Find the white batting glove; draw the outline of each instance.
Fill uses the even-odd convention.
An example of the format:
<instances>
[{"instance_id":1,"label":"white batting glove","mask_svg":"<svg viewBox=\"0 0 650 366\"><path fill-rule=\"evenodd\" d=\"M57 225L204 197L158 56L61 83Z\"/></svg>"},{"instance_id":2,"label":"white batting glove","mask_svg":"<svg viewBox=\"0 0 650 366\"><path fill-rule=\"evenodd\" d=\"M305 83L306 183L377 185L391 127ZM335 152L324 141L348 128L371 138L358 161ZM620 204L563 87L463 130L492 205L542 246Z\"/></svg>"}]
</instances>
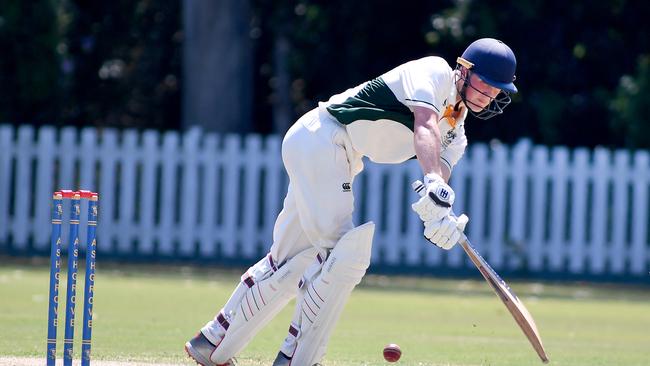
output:
<instances>
[{"instance_id":1,"label":"white batting glove","mask_svg":"<svg viewBox=\"0 0 650 366\"><path fill-rule=\"evenodd\" d=\"M444 179L437 174L431 173L424 176L424 185L425 193L416 203L412 204L412 208L419 216L423 222L432 221L438 221L451 213L451 208L455 199L455 194L451 187L445 183Z\"/></svg>"},{"instance_id":2,"label":"white batting glove","mask_svg":"<svg viewBox=\"0 0 650 366\"><path fill-rule=\"evenodd\" d=\"M424 223L425 228L424 231L424 236L433 244L443 249L448 250L458 243L465 226L465 222L459 224L459 219L451 215L448 215L437 221L428 221Z\"/></svg>"}]
</instances>

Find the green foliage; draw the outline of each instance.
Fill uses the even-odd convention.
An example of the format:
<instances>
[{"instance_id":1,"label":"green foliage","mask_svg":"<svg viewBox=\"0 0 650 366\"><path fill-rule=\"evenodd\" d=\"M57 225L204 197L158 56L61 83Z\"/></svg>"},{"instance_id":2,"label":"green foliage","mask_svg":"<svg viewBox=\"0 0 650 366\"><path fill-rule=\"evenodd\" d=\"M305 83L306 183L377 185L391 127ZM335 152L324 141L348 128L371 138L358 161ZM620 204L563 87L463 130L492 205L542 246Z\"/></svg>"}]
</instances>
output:
<instances>
[{"instance_id":1,"label":"green foliage","mask_svg":"<svg viewBox=\"0 0 650 366\"><path fill-rule=\"evenodd\" d=\"M175 0L141 1L124 0L104 2L79 1L67 1L66 11L72 19L66 31L64 41L68 51L65 55L69 96L62 119L79 125L88 124L103 126L165 128L176 128L180 123L180 73L182 32L180 28L180 2Z\"/></svg>"},{"instance_id":2,"label":"green foliage","mask_svg":"<svg viewBox=\"0 0 650 366\"><path fill-rule=\"evenodd\" d=\"M0 49L4 50L0 63L0 122L43 124L62 124L132 127L176 128L180 122L180 44L182 37L180 26L180 2L175 0L94 2L70 0L38 0L30 1L10 0L0 3Z\"/></svg>"},{"instance_id":3,"label":"green foliage","mask_svg":"<svg viewBox=\"0 0 650 366\"><path fill-rule=\"evenodd\" d=\"M597 2L578 1L570 2L557 0L545 1L487 1L469 1L463 24L463 41L467 43L478 37L492 37L501 39L510 45L516 53L518 61L517 82L520 92L505 114L487 123L472 121L467 128L470 141L487 140L495 137L510 143L525 135L538 143L574 146L618 145L609 123L611 118L609 105L621 75L633 73L636 55L648 52L650 25L644 18L650 11L650 3L614 0Z\"/></svg>"},{"instance_id":4,"label":"green foliage","mask_svg":"<svg viewBox=\"0 0 650 366\"><path fill-rule=\"evenodd\" d=\"M612 121L612 130L618 135L623 137L625 146L636 148L650 148L650 100L650 54L646 54L638 57L638 64L635 76L625 75L621 77L616 93L616 97L611 104L611 108L613 112Z\"/></svg>"},{"instance_id":5,"label":"green foliage","mask_svg":"<svg viewBox=\"0 0 650 366\"><path fill-rule=\"evenodd\" d=\"M437 2L420 1L401 3L384 1L362 2L303 0L285 1L276 6L277 2L258 0L256 9L262 36L258 42L260 57L265 75L259 77L259 85L266 85L273 77L270 50L264 48L277 33L289 33L292 46L293 99L297 106L296 116L333 94L376 76L407 60L433 54L443 56L453 67L455 59L471 41L481 37L501 38L512 47L518 58L517 84L520 90L505 114L487 122L471 120L466 128L471 141L487 141L494 138L511 143L523 137L531 138L537 143L575 146L620 145L622 140L611 130L609 105L621 75L634 71L634 56L648 51L650 23L644 21L643 14L650 13L650 3L611 0L602 2L526 1L471 1Z\"/></svg>"},{"instance_id":6,"label":"green foliage","mask_svg":"<svg viewBox=\"0 0 650 366\"><path fill-rule=\"evenodd\" d=\"M519 90L505 114L487 122L470 119L467 130L471 142L497 138L509 144L525 136L537 143L592 147L597 145L649 147L644 120L648 120L647 56L650 52L650 24L644 17L650 13L650 2L613 0L599 2L463 0L397 2L388 0L365 1L327 0L250 0L252 12L250 35L254 45L254 114L257 132L271 133L275 79L274 48L279 37L289 41L290 92L296 117L328 97L376 76L405 61L433 54L444 57L453 66L455 58L477 37L501 38L512 47L518 58L517 83ZM151 0L95 2L76 0L7 0L0 3L0 121L14 123L47 123L168 129L179 127L182 41L181 0Z\"/></svg>"},{"instance_id":7,"label":"green foliage","mask_svg":"<svg viewBox=\"0 0 650 366\"><path fill-rule=\"evenodd\" d=\"M35 0L31 1L13 0L3 0L0 4L0 122L20 121L25 122L55 119L60 109L58 104L61 87L59 83L59 56L56 52L59 40L57 25L56 9L52 0Z\"/></svg>"},{"instance_id":8,"label":"green foliage","mask_svg":"<svg viewBox=\"0 0 650 366\"><path fill-rule=\"evenodd\" d=\"M273 59L273 46L275 38L281 35L287 37L291 45L290 65L293 83L291 93L295 105L294 118L315 106L318 101L327 100L332 94L339 93L364 81L375 77L401 63L433 53L440 55L445 53L445 47L431 48L426 36L429 29L431 15L436 9L451 7L452 1L433 2L426 0L399 2L388 0L365 1L325 0L254 0L254 27L260 32L256 42L256 58L259 71L256 76L257 94L257 120L270 120L272 90L269 86L275 77Z\"/></svg>"}]
</instances>

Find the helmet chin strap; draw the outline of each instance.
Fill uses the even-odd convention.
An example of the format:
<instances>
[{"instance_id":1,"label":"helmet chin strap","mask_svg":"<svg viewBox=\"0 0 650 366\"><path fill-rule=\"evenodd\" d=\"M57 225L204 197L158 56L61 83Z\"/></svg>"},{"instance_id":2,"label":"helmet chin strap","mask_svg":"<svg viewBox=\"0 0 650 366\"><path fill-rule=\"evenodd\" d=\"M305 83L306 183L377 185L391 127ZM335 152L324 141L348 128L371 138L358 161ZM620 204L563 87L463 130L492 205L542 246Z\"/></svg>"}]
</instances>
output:
<instances>
[{"instance_id":1,"label":"helmet chin strap","mask_svg":"<svg viewBox=\"0 0 650 366\"><path fill-rule=\"evenodd\" d=\"M458 85L456 82L457 94L460 96L461 100L466 107L471 111L471 108L469 108L468 102L466 98L466 91L469 85L469 80L471 76L471 71L468 69L464 69L467 70L467 77L463 77L462 72L462 71L458 65L457 67L458 73L458 77L463 81L463 85L462 85L459 90Z\"/></svg>"}]
</instances>

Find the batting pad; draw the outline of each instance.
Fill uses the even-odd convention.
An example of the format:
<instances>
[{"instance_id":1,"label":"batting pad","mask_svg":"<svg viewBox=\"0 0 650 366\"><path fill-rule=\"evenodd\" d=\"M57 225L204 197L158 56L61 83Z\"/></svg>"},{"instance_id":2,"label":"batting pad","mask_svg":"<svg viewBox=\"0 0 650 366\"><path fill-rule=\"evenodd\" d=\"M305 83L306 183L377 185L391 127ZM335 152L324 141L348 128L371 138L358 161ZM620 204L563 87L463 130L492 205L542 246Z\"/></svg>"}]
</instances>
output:
<instances>
[{"instance_id":1,"label":"batting pad","mask_svg":"<svg viewBox=\"0 0 650 366\"><path fill-rule=\"evenodd\" d=\"M372 240L375 226L371 221L347 232L338 242L323 265L320 274L314 280L304 284L302 290L301 302L297 305L296 312L300 311L299 321L294 324L299 325L299 331L296 338L297 346L291 360L291 365L312 365L319 362L324 356L329 338L353 289L362 279L370 262Z\"/></svg>"},{"instance_id":2,"label":"batting pad","mask_svg":"<svg viewBox=\"0 0 650 366\"><path fill-rule=\"evenodd\" d=\"M298 282L307 265L312 261L318 251L310 247L289 260L275 272L271 268L274 264L265 258L249 269L242 277L242 281L217 317L201 330L209 340L218 346L211 356L211 360L217 364L222 364L238 354L263 327L296 295Z\"/></svg>"}]
</instances>

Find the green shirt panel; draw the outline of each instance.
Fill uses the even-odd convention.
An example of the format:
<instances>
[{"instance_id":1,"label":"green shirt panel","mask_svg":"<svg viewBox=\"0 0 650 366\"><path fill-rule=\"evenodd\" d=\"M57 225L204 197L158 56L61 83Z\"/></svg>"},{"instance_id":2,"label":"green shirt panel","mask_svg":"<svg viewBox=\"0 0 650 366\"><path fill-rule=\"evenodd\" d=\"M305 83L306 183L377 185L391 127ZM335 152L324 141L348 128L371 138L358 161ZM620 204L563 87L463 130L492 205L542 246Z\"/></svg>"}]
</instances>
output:
<instances>
[{"instance_id":1,"label":"green shirt panel","mask_svg":"<svg viewBox=\"0 0 650 366\"><path fill-rule=\"evenodd\" d=\"M410 109L400 102L381 77L378 77L368 82L356 95L349 97L342 103L329 105L326 109L339 122L346 125L358 120L366 120L370 121L383 120L391 120L404 125L413 131L414 127L414 116Z\"/></svg>"}]
</instances>

